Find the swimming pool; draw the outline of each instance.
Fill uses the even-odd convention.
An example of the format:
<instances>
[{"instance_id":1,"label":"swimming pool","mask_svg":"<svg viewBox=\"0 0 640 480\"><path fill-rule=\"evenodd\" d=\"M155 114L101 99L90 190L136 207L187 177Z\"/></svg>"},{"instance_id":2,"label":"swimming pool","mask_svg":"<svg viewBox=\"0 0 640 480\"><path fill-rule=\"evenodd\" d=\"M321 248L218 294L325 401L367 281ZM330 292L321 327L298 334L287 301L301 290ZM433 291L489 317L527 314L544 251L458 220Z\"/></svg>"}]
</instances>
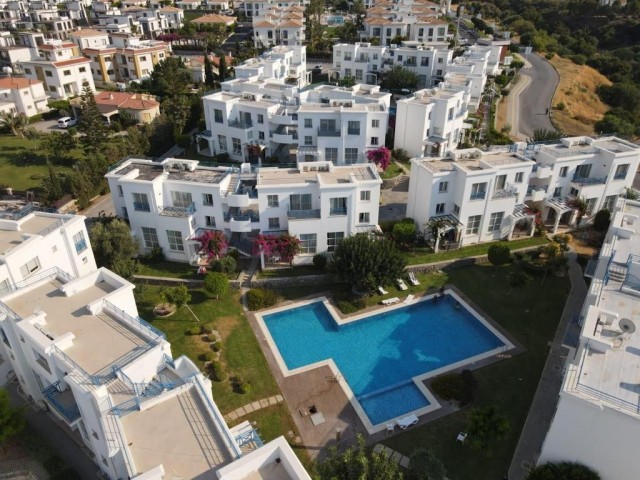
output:
<instances>
[{"instance_id":1,"label":"swimming pool","mask_svg":"<svg viewBox=\"0 0 640 480\"><path fill-rule=\"evenodd\" d=\"M454 292L448 291L444 298L435 303L427 299L405 306L395 306L378 313L350 319L345 323L331 312L327 302L321 299L298 306L259 315L275 348L285 374L293 374L332 361L346 381L352 394L351 400L358 411L362 410L366 418L365 425L374 429L385 422L412 412L424 413L439 407L436 400L421 383L423 379L494 354L512 346L504 336L474 312Z\"/></svg>"}]
</instances>

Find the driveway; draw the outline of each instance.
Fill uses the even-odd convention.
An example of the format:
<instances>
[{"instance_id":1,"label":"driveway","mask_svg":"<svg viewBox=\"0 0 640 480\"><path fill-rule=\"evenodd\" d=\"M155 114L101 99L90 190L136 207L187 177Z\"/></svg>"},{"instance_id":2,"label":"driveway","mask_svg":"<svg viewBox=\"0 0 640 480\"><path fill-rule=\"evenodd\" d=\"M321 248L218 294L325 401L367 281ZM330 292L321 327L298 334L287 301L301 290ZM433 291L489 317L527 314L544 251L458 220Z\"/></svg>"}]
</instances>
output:
<instances>
[{"instance_id":1,"label":"driveway","mask_svg":"<svg viewBox=\"0 0 640 480\"><path fill-rule=\"evenodd\" d=\"M44 133L49 133L55 131L62 132L65 130L57 128L57 119L55 120L50 120L37 122L31 125L30 126L35 128L40 131Z\"/></svg>"},{"instance_id":2,"label":"driveway","mask_svg":"<svg viewBox=\"0 0 640 480\"><path fill-rule=\"evenodd\" d=\"M513 102L514 117L509 120L518 139L524 139L532 137L535 130L540 129L553 130L554 128L549 117L549 111L554 93L559 80L559 76L551 64L537 54L530 54L527 59L525 67L520 72L522 85L521 91L517 92L519 85L515 86L514 91L509 96L509 102Z\"/></svg>"}]
</instances>

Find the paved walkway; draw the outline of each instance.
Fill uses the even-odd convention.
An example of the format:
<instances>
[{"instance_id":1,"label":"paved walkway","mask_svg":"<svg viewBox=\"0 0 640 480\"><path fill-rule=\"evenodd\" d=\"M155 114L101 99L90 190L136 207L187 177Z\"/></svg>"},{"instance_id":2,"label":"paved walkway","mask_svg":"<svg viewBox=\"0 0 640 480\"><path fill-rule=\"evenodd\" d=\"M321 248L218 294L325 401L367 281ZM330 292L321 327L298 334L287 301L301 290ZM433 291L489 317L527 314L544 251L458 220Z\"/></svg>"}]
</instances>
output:
<instances>
[{"instance_id":1,"label":"paved walkway","mask_svg":"<svg viewBox=\"0 0 640 480\"><path fill-rule=\"evenodd\" d=\"M587 293L587 289L581 269L576 260L576 253L568 253L569 276L571 281L571 292L566 302L564 310L553 341L549 345L550 351L544 368L527 418L512 460L508 476L509 480L524 480L528 474L531 467L535 465L555 412L563 379L563 369L568 351L562 344L564 333L571 319L581 311Z\"/></svg>"},{"instance_id":2,"label":"paved walkway","mask_svg":"<svg viewBox=\"0 0 640 480\"><path fill-rule=\"evenodd\" d=\"M274 396L263 399L250 403L231 412L223 416L226 422L233 421L245 415L264 408L282 403L284 398L279 394Z\"/></svg>"}]
</instances>

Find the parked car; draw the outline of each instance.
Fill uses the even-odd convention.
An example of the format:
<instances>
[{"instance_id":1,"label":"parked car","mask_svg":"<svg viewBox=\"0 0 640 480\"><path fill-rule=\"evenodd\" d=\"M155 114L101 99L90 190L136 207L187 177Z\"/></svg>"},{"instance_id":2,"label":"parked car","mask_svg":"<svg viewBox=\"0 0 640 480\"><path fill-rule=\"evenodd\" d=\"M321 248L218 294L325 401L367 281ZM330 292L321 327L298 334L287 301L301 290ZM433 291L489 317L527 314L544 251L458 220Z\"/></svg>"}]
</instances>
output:
<instances>
[{"instance_id":1,"label":"parked car","mask_svg":"<svg viewBox=\"0 0 640 480\"><path fill-rule=\"evenodd\" d=\"M318 75L322 73L322 67L321 65L317 65L313 67L312 72L313 74Z\"/></svg>"},{"instance_id":2,"label":"parked car","mask_svg":"<svg viewBox=\"0 0 640 480\"><path fill-rule=\"evenodd\" d=\"M78 123L77 119L73 117L63 117L58 120L58 127L64 129L74 126Z\"/></svg>"}]
</instances>

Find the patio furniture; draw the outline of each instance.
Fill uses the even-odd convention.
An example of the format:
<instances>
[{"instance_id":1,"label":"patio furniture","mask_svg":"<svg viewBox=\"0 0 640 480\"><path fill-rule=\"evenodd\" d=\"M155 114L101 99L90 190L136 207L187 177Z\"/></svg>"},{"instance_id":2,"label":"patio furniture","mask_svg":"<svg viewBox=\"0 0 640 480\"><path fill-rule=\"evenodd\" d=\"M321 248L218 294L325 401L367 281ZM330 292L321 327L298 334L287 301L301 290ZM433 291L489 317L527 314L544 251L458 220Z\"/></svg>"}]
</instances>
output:
<instances>
[{"instance_id":1,"label":"patio furniture","mask_svg":"<svg viewBox=\"0 0 640 480\"><path fill-rule=\"evenodd\" d=\"M410 283L414 286L416 286L420 284L420 283L417 279L414 272L409 272L408 276Z\"/></svg>"},{"instance_id":2,"label":"patio furniture","mask_svg":"<svg viewBox=\"0 0 640 480\"><path fill-rule=\"evenodd\" d=\"M410 294L405 298L406 299L402 302L406 305L407 305L413 301L414 297L414 295Z\"/></svg>"},{"instance_id":3,"label":"patio furniture","mask_svg":"<svg viewBox=\"0 0 640 480\"><path fill-rule=\"evenodd\" d=\"M384 305L392 305L401 301L400 300L398 297L392 297L381 301L380 303L381 303Z\"/></svg>"},{"instance_id":4,"label":"patio furniture","mask_svg":"<svg viewBox=\"0 0 640 480\"><path fill-rule=\"evenodd\" d=\"M456 440L462 443L464 443L466 439L467 435L468 434L464 432L460 432L457 437Z\"/></svg>"},{"instance_id":5,"label":"patio furniture","mask_svg":"<svg viewBox=\"0 0 640 480\"><path fill-rule=\"evenodd\" d=\"M414 414L412 414L398 420L397 421L398 426L403 430L405 430L410 426L414 425L418 423L418 417Z\"/></svg>"},{"instance_id":6,"label":"patio furniture","mask_svg":"<svg viewBox=\"0 0 640 480\"><path fill-rule=\"evenodd\" d=\"M393 434L395 429L395 424L391 423L387 423L386 426L386 430L387 434Z\"/></svg>"},{"instance_id":7,"label":"patio furniture","mask_svg":"<svg viewBox=\"0 0 640 480\"><path fill-rule=\"evenodd\" d=\"M404 291L408 289L408 288L404 282L401 278L399 278L395 280L399 290Z\"/></svg>"},{"instance_id":8,"label":"patio furniture","mask_svg":"<svg viewBox=\"0 0 640 480\"><path fill-rule=\"evenodd\" d=\"M377 289L378 291L381 295L385 295L389 293L388 291L383 288L383 286L379 286Z\"/></svg>"}]
</instances>

